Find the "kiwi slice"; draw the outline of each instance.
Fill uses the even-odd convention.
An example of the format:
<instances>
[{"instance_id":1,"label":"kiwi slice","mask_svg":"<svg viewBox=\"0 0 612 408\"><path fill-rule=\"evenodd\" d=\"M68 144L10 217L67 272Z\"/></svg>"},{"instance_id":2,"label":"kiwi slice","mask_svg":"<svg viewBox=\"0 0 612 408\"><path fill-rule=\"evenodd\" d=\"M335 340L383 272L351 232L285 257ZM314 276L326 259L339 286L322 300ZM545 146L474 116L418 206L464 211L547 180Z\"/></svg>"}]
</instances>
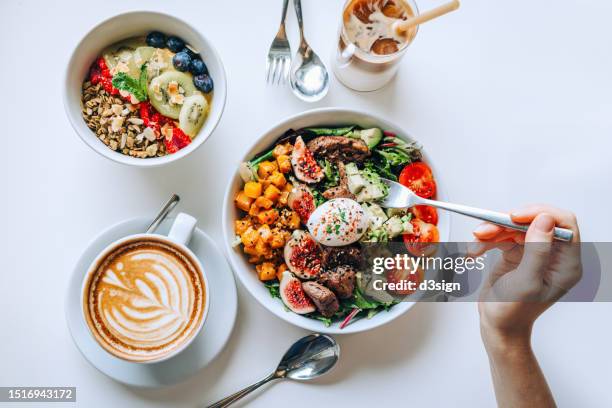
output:
<instances>
[{"instance_id":1,"label":"kiwi slice","mask_svg":"<svg viewBox=\"0 0 612 408\"><path fill-rule=\"evenodd\" d=\"M167 71L153 78L148 88L148 94L151 104L163 115L174 119L178 119L183 103L179 104L171 102L171 95L168 90L169 86L172 82L176 82L179 88L183 90L182 94L186 98L197 92L197 90L193 84L191 75L176 71Z\"/></svg>"},{"instance_id":2,"label":"kiwi slice","mask_svg":"<svg viewBox=\"0 0 612 408\"><path fill-rule=\"evenodd\" d=\"M208 114L208 103L203 95L198 92L186 98L185 99L179 115L179 128L186 134L192 138L196 136L204 123Z\"/></svg>"}]
</instances>

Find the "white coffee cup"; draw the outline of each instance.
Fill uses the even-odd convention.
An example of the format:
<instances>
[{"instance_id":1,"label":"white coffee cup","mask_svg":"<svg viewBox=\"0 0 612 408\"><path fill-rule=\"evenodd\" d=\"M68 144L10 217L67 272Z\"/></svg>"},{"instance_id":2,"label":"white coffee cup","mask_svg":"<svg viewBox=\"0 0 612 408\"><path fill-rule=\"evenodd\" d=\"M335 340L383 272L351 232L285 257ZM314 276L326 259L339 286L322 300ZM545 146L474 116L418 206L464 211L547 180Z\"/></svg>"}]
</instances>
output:
<instances>
[{"instance_id":1,"label":"white coffee cup","mask_svg":"<svg viewBox=\"0 0 612 408\"><path fill-rule=\"evenodd\" d=\"M91 263L85 275L81 289L81 304L82 316L92 336L103 349L115 357L138 363L153 363L166 360L176 355L186 348L201 331L208 314L210 294L208 282L202 265L193 252L186 246L190 239L197 223L196 218L181 212L176 218L167 236L156 234L138 234L127 236L107 246ZM168 255L168 260L174 256L186 258L187 264L192 266L199 279L200 296L202 300L193 305L187 305L189 310L199 307L200 311L196 316L197 322L191 323L191 317L186 318L189 331L158 353L135 349L132 353L118 348L106 337L112 337L112 331L139 332L144 326L138 327L121 326L121 319L117 309L105 310L105 317L109 315L118 326L111 329L92 317L90 294L94 278L102 284L116 289L117 294L123 290L132 291L133 287L128 288L124 286L125 280L120 279L118 275L129 278L131 271L115 270L104 271L97 273L102 267L101 263L115 256L114 252L125 247L142 247L148 245L161 245L176 251L177 255ZM171 303L182 306L189 301L183 301L185 294L172 288L163 287L164 279L153 279L151 284L136 279L136 286L143 285L152 289L149 293L153 296L155 289L159 292L155 299L167 305ZM168 270L165 275L177 279L166 286L182 279L186 284L189 280L177 273L168 275ZM127 307L133 313L141 313L139 317L151 312L134 312L131 308ZM101 301L101 295L96 292L96 302ZM194 302L191 290L187 290L190 294L189 299ZM149 273L155 277L153 272L143 272L145 276ZM122 296L115 296L120 301L124 300ZM164 297L161 293L161 289L165 289ZM177 320L186 317L182 314ZM127 308L122 304L122 311ZM112 293L109 288L106 293ZM174 294L178 300L173 299ZM108 295L112 300L113 296Z\"/></svg>"}]
</instances>

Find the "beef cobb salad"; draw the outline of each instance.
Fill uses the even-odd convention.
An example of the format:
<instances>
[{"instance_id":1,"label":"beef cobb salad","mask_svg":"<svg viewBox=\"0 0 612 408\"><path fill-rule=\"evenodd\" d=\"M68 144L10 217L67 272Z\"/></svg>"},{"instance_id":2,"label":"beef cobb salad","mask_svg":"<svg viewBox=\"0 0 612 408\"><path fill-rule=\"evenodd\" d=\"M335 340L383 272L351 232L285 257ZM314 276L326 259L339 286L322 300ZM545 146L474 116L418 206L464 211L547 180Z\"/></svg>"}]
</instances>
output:
<instances>
[{"instance_id":1,"label":"beef cobb salad","mask_svg":"<svg viewBox=\"0 0 612 408\"><path fill-rule=\"evenodd\" d=\"M369 317L388 309L398 302L397 298L369 292L364 281L364 265L368 256L367 245L375 243L403 242L407 252L416 255L428 243L439 242L437 211L433 207L419 206L408 209L383 209L378 203L388 195L388 189L382 178L399 181L424 198L436 198L436 184L432 171L422 158L421 149L417 143L404 140L389 130L349 126L290 129L280 136L273 145L241 165L239 171L244 184L233 200L240 213L234 224L236 238L233 245L241 248L250 263L254 265L254 271L273 297L280 299L288 311L321 321L327 325L338 322L341 329L357 317ZM384 275L385 281L423 280L422 272L391 270ZM397 295L408 296L410 292L401 290Z\"/></svg>"}]
</instances>

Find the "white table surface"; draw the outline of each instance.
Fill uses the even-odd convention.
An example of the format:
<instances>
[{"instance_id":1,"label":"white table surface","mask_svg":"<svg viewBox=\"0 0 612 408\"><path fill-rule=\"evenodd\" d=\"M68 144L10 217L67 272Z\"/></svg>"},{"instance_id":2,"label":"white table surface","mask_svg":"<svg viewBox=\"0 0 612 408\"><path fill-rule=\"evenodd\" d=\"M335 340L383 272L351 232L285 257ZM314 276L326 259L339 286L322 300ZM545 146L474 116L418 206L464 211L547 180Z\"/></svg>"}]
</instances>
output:
<instances>
[{"instance_id":1,"label":"white table surface","mask_svg":"<svg viewBox=\"0 0 612 408\"><path fill-rule=\"evenodd\" d=\"M511 1L465 0L459 12L422 27L404 62L396 81L381 91L358 95L333 80L328 98L312 106L295 99L288 89L266 88L263 79L264 56L277 27L281 1L157 1L47 2L28 0L7 0L0 3L2 143L2 210L5 234L0 239L2 259L0 293L0 386L57 385L77 387L79 407L167 407L192 406L217 399L269 373L287 346L305 332L271 316L239 285L239 315L232 339L215 363L186 382L163 390L134 390L113 382L88 364L74 346L65 324L63 298L71 268L88 241L106 226L129 217L153 213L173 191L182 195L182 209L199 218L200 227L220 238L220 215L225 184L243 151L264 130L285 117L313 107L344 106L365 109L389 117L413 133L427 147L453 200L494 209L509 209L523 203L548 202L576 211L584 240L610 240L609 202L612 198L612 51L612 2L604 0ZM97 22L116 13L140 7L168 12L193 23L215 44L224 61L229 80L228 106L214 136L193 155L163 168L144 170L120 166L93 153L74 133L65 116L61 99L63 72L73 45ZM398 320L373 332L339 337L343 356L336 370L313 384L278 382L249 400L249 406L366 406L383 403L428 407L495 405L487 359L480 342L476 304L420 304ZM611 304L565 304L555 306L538 321L534 335L535 349L560 406L611 406L609 345L612 341ZM328 62L336 37L342 0L303 0L307 36L314 49ZM471 220L453 217L452 239L470 240ZM291 7L289 36L298 40ZM440 2L421 0L422 10Z\"/></svg>"}]
</instances>

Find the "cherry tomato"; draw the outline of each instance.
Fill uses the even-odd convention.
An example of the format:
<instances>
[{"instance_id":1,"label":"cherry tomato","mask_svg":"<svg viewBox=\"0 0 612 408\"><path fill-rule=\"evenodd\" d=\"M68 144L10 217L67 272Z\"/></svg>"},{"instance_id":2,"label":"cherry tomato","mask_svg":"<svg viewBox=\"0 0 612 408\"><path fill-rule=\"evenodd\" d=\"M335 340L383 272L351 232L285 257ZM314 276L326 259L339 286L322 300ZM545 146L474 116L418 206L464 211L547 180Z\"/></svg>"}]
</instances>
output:
<instances>
[{"instance_id":1,"label":"cherry tomato","mask_svg":"<svg viewBox=\"0 0 612 408\"><path fill-rule=\"evenodd\" d=\"M403 237L404 243L407 249L412 255L419 256L428 256L434 254L438 246L430 244L439 242L439 231L435 225L427 223L420 219L416 218L411 221L413 229L413 234L404 234Z\"/></svg>"},{"instance_id":2,"label":"cherry tomato","mask_svg":"<svg viewBox=\"0 0 612 408\"><path fill-rule=\"evenodd\" d=\"M386 274L387 282L397 284L403 281L407 281L404 285L408 284L407 282L414 282L413 289L407 287L403 289L390 290L388 291L392 293L398 295L409 295L415 292L417 288L419 283L423 281L424 276L424 272L421 268L417 268L416 272L412 273L414 271L411 269L395 269L387 271Z\"/></svg>"},{"instance_id":3,"label":"cherry tomato","mask_svg":"<svg viewBox=\"0 0 612 408\"><path fill-rule=\"evenodd\" d=\"M431 198L435 196L436 192L436 186L431 169L424 162L416 162L408 165L401 171L399 178L399 182L403 185L407 187L420 197L427 198Z\"/></svg>"},{"instance_id":4,"label":"cherry tomato","mask_svg":"<svg viewBox=\"0 0 612 408\"><path fill-rule=\"evenodd\" d=\"M438 223L438 214L436 208L429 206L423 205L419 205L411 208L410 210L414 217L422 220L427 223L435 225L439 224Z\"/></svg>"}]
</instances>

